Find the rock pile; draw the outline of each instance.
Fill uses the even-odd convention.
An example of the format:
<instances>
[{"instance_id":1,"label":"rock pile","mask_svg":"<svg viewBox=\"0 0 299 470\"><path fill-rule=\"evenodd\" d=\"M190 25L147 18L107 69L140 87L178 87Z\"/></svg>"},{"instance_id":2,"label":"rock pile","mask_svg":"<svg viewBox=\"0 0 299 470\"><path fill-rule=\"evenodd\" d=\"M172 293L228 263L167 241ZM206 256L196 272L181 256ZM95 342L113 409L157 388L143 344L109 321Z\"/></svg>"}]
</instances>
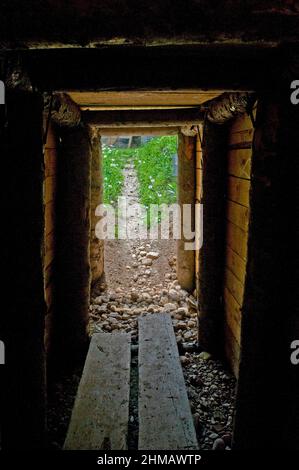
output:
<instances>
[{"instance_id":1,"label":"rock pile","mask_svg":"<svg viewBox=\"0 0 299 470\"><path fill-rule=\"evenodd\" d=\"M112 333L120 330L132 333L132 342L137 341L138 332L137 327L137 320L139 316L154 313L170 313L172 318L175 332L178 343L195 341L197 336L197 319L196 302L194 297L180 287L176 278L176 257L169 258L169 272L165 273L164 282L154 285L151 281L151 276L155 268L155 262L160 256L159 252L148 251L152 247L148 244L133 247L132 252L132 266L128 265L128 270L132 270L132 281L128 288L119 286L112 290L104 284L99 287L97 292L92 298L90 308L91 332L102 331Z\"/></svg>"},{"instance_id":2,"label":"rock pile","mask_svg":"<svg viewBox=\"0 0 299 470\"><path fill-rule=\"evenodd\" d=\"M233 421L236 380L223 366L219 361L213 360L209 354L205 352L199 353L186 353L181 358L189 400L200 447L201 450L230 450L231 446Z\"/></svg>"}]
</instances>

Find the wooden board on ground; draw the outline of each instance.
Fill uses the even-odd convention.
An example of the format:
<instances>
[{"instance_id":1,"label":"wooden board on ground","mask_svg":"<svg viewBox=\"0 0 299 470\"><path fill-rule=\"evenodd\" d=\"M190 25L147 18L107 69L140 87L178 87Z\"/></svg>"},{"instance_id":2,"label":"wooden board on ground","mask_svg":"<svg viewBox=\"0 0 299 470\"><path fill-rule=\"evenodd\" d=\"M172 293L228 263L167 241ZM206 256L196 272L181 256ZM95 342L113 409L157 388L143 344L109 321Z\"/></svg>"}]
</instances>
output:
<instances>
[{"instance_id":1,"label":"wooden board on ground","mask_svg":"<svg viewBox=\"0 0 299 470\"><path fill-rule=\"evenodd\" d=\"M198 449L198 445L180 361L170 314L154 314L139 318L139 450L179 450Z\"/></svg>"},{"instance_id":2,"label":"wooden board on ground","mask_svg":"<svg viewBox=\"0 0 299 470\"><path fill-rule=\"evenodd\" d=\"M92 337L81 381L79 387L64 447L65 450L122 450L127 449L127 436L129 413L130 373L130 335L125 333L108 334L100 333Z\"/></svg>"}]
</instances>

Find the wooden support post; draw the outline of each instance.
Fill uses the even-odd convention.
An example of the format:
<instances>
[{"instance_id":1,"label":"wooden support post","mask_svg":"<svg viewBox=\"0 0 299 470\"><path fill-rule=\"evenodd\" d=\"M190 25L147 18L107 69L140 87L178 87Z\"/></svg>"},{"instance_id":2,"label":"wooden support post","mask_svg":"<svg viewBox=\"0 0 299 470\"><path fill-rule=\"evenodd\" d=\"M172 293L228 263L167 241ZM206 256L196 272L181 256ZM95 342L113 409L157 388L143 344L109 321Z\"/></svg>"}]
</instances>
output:
<instances>
[{"instance_id":1,"label":"wooden support post","mask_svg":"<svg viewBox=\"0 0 299 470\"><path fill-rule=\"evenodd\" d=\"M191 227L187 227L193 231L194 231L195 225L195 177L195 150L196 141L194 137L189 137L179 133L178 156L178 202L181 208L181 238L177 243L177 275L179 283L185 290L192 292L194 288L195 278L195 263L194 250L187 250L186 247L189 241L184 235L184 216L183 205L190 205L192 217L191 218Z\"/></svg>"},{"instance_id":2,"label":"wooden support post","mask_svg":"<svg viewBox=\"0 0 299 470\"><path fill-rule=\"evenodd\" d=\"M49 352L51 365L55 359L54 365L71 366L85 351L88 341L87 329L90 288L90 264L89 251L90 229L90 189L91 167L91 149L89 131L84 125L76 128L60 128L60 144L58 149L57 202L56 207L57 227L55 273L55 294L52 330L53 330Z\"/></svg>"},{"instance_id":3,"label":"wooden support post","mask_svg":"<svg viewBox=\"0 0 299 470\"><path fill-rule=\"evenodd\" d=\"M91 280L92 284L100 280L104 270L104 240L99 240L95 234L95 228L99 219L96 217L95 213L97 206L103 202L103 188L102 165L102 153L100 136L96 129L92 129L91 134L92 155L91 168L91 221L90 244L90 254Z\"/></svg>"},{"instance_id":4,"label":"wooden support post","mask_svg":"<svg viewBox=\"0 0 299 470\"><path fill-rule=\"evenodd\" d=\"M284 71L276 90L259 98L252 154L252 183L250 197L250 214L248 248L248 257L241 330L241 356L238 387L234 436L234 448L238 450L268 449L273 446L273 437L280 449L299 449L299 404L298 400L299 380L299 366L291 363L291 342L299 337L299 325L298 288L294 268L298 270L295 253L298 252L298 218L294 216L298 211L298 158L299 146L298 137L299 115L299 105L292 104L290 100L290 83L298 77L298 67L290 67L290 73Z\"/></svg>"},{"instance_id":5,"label":"wooden support post","mask_svg":"<svg viewBox=\"0 0 299 470\"><path fill-rule=\"evenodd\" d=\"M225 184L227 141L227 131L226 126L219 126L206 121L204 126L203 157L203 176L202 180L203 188L203 245L200 250L199 256L199 342L203 348L218 355L222 353L223 345L223 310L222 301L224 261L225 227Z\"/></svg>"},{"instance_id":6,"label":"wooden support post","mask_svg":"<svg viewBox=\"0 0 299 470\"><path fill-rule=\"evenodd\" d=\"M0 153L5 168L5 177L1 180L4 199L3 204L5 225L3 247L3 296L2 300L4 306L0 320L0 338L5 343L6 361L4 379L1 383L1 429L3 450L30 450L43 448L45 436L45 364L43 339L44 335L44 319L46 310L44 300L42 257L43 223L43 197L42 193L43 183L42 123L43 100L41 95L17 88L6 91L6 125L0 128Z\"/></svg>"}]
</instances>

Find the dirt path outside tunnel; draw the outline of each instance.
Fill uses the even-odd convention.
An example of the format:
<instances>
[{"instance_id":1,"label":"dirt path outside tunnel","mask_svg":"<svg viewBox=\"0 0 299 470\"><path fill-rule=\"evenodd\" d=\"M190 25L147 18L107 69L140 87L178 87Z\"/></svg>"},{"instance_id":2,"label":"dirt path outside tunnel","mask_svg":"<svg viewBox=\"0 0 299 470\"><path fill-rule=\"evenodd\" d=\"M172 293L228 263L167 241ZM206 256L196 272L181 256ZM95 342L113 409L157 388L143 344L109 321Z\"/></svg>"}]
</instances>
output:
<instances>
[{"instance_id":1,"label":"dirt path outside tunnel","mask_svg":"<svg viewBox=\"0 0 299 470\"><path fill-rule=\"evenodd\" d=\"M104 285L96 286L91 305L91 330L111 332L120 330L131 331L133 341L137 339L137 316L151 313L170 312L174 322L178 343L195 341L197 336L196 306L194 297L181 289L176 278L176 241L172 239L166 240L133 239L119 240L105 240L105 275L106 281ZM124 172L124 184L122 196L126 198L127 205L131 207L139 202L138 189L138 180L133 162L129 161L125 167ZM128 232L136 231L136 220L132 214L126 218Z\"/></svg>"}]
</instances>

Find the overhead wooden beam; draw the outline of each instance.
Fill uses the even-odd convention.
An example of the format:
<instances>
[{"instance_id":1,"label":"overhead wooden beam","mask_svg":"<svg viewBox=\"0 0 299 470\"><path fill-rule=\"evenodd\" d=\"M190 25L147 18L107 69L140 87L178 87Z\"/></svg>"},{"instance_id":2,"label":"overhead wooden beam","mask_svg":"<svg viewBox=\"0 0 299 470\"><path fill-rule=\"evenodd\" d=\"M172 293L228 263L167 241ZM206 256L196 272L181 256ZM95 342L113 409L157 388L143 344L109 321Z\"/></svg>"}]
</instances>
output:
<instances>
[{"instance_id":1,"label":"overhead wooden beam","mask_svg":"<svg viewBox=\"0 0 299 470\"><path fill-rule=\"evenodd\" d=\"M125 111L86 111L82 113L83 120L86 124L103 128L120 127L124 128L137 126L140 127L171 127L196 125L203 121L203 112L198 108L189 108L191 109L173 110L165 110L131 111L133 110Z\"/></svg>"},{"instance_id":2,"label":"overhead wooden beam","mask_svg":"<svg viewBox=\"0 0 299 470\"><path fill-rule=\"evenodd\" d=\"M172 135L176 135L180 131L180 127L149 127L151 128L145 127L113 127L109 128L98 128L99 134L103 136L157 136Z\"/></svg>"},{"instance_id":3,"label":"overhead wooden beam","mask_svg":"<svg viewBox=\"0 0 299 470\"><path fill-rule=\"evenodd\" d=\"M139 106L131 105L124 106L118 105L119 106L111 105L112 106L107 105L103 106L95 105L80 105L80 109L83 111L126 111L130 110L139 111L143 110L164 109L184 109L193 108L194 106L187 106L165 105L156 105L152 104L154 105Z\"/></svg>"},{"instance_id":4,"label":"overhead wooden beam","mask_svg":"<svg viewBox=\"0 0 299 470\"><path fill-rule=\"evenodd\" d=\"M153 2L149 0L134 2L99 1L89 0L81 1L77 0L40 2L35 0L27 0L26 5L19 1L20 7L12 9L12 2L0 1L0 15L1 19L0 42L2 47L36 48L49 47L75 47L102 48L112 46L132 44L157 47L157 44L169 44L173 46L185 42L207 46L212 42L220 42L229 41L234 44L249 41L262 44L267 43L276 44L296 41L299 28L297 2L276 0L259 2L250 0L246 2L226 0L218 2L184 0L184 2ZM166 7L171 4L171 9Z\"/></svg>"},{"instance_id":5,"label":"overhead wooden beam","mask_svg":"<svg viewBox=\"0 0 299 470\"><path fill-rule=\"evenodd\" d=\"M198 89L194 90L190 89L163 90L154 90L148 91L147 90L136 90L118 91L82 92L74 92L70 93L71 98L81 107L96 106L102 107L106 106L129 107L138 107L142 106L147 107L153 107L157 108L160 106L170 107L174 106L181 107L198 106L205 102L210 100L222 94L224 90L202 90Z\"/></svg>"},{"instance_id":6,"label":"overhead wooden beam","mask_svg":"<svg viewBox=\"0 0 299 470\"><path fill-rule=\"evenodd\" d=\"M137 90L141 91L160 90L176 90L180 89L238 91L269 89L269 80L276 77L276 72L281 61L281 51L277 48L223 45L218 45L191 47L187 46L173 47L161 47L157 46L153 48L137 47L94 49L61 49L29 50L20 52L33 83L41 90L70 91L90 91Z\"/></svg>"}]
</instances>

